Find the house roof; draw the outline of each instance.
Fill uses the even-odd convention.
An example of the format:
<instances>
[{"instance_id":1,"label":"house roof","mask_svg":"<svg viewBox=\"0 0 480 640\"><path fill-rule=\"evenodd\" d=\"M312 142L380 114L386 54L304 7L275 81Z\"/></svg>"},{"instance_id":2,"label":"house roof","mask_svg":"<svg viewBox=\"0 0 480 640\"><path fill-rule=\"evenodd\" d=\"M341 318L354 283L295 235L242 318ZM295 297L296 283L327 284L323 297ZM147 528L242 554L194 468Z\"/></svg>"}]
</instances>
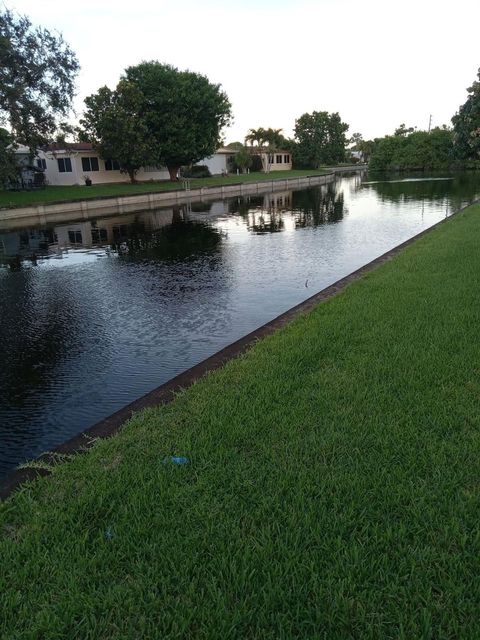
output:
<instances>
[{"instance_id":1,"label":"house roof","mask_svg":"<svg viewBox=\"0 0 480 640\"><path fill-rule=\"evenodd\" d=\"M226 147L221 147L216 150L215 154L226 154L237 155L235 154L239 151L236 149L234 149Z\"/></svg>"},{"instance_id":2,"label":"house roof","mask_svg":"<svg viewBox=\"0 0 480 640\"><path fill-rule=\"evenodd\" d=\"M56 143L48 145L45 150L48 151L60 152L61 151L89 151L94 149L94 144L87 142L82 142L80 143L66 143L62 144Z\"/></svg>"}]
</instances>

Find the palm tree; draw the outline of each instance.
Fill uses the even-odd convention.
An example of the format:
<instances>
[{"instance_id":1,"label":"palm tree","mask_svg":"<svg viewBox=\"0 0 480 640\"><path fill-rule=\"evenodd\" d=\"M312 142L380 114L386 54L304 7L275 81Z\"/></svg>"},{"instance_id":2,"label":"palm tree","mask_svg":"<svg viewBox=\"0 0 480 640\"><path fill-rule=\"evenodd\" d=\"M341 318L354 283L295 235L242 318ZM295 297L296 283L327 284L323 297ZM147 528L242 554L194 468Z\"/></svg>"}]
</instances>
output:
<instances>
[{"instance_id":1,"label":"palm tree","mask_svg":"<svg viewBox=\"0 0 480 640\"><path fill-rule=\"evenodd\" d=\"M261 146L264 144L265 132L266 130L261 127L257 129L251 128L245 138L245 143L251 145L249 146L254 146L255 142L257 143L257 146Z\"/></svg>"},{"instance_id":2,"label":"palm tree","mask_svg":"<svg viewBox=\"0 0 480 640\"><path fill-rule=\"evenodd\" d=\"M245 144L249 143L251 147L257 146L262 163L263 172L268 173L270 170L270 156L281 146L285 139L282 133L282 129L265 128L261 127L257 129L250 129L245 139Z\"/></svg>"}]
</instances>

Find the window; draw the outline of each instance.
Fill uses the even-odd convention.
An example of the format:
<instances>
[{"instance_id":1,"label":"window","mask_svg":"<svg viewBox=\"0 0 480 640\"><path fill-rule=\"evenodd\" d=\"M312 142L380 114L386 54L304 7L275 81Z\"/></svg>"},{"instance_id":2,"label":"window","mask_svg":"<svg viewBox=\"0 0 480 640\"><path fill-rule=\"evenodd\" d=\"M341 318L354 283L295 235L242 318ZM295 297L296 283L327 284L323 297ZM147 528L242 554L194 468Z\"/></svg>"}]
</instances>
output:
<instances>
[{"instance_id":1,"label":"window","mask_svg":"<svg viewBox=\"0 0 480 640\"><path fill-rule=\"evenodd\" d=\"M97 244L102 242L106 242L108 237L107 234L107 230L103 228L92 228L91 232L92 236L92 241Z\"/></svg>"},{"instance_id":2,"label":"window","mask_svg":"<svg viewBox=\"0 0 480 640\"><path fill-rule=\"evenodd\" d=\"M281 164L282 162L282 156L283 155L279 154L277 155L276 156L276 164Z\"/></svg>"},{"instance_id":3,"label":"window","mask_svg":"<svg viewBox=\"0 0 480 640\"><path fill-rule=\"evenodd\" d=\"M96 157L84 157L80 160L82 160L82 170L86 172L95 171L99 171L99 165L98 158Z\"/></svg>"},{"instance_id":4,"label":"window","mask_svg":"<svg viewBox=\"0 0 480 640\"><path fill-rule=\"evenodd\" d=\"M82 235L81 231L71 230L69 230L68 233L69 238L69 242L72 244L82 244Z\"/></svg>"},{"instance_id":5,"label":"window","mask_svg":"<svg viewBox=\"0 0 480 640\"><path fill-rule=\"evenodd\" d=\"M290 156L287 154L285 154L284 157L284 163L290 163Z\"/></svg>"},{"instance_id":6,"label":"window","mask_svg":"<svg viewBox=\"0 0 480 640\"><path fill-rule=\"evenodd\" d=\"M126 225L116 225L114 226L113 227L113 238L117 240L128 235L128 226Z\"/></svg>"},{"instance_id":7,"label":"window","mask_svg":"<svg viewBox=\"0 0 480 640\"><path fill-rule=\"evenodd\" d=\"M72 172L72 166L71 159L69 158L58 158L57 160L59 172L61 173Z\"/></svg>"},{"instance_id":8,"label":"window","mask_svg":"<svg viewBox=\"0 0 480 640\"><path fill-rule=\"evenodd\" d=\"M115 160L110 159L106 159L105 162L105 170L108 171L116 170L120 170L120 166L118 162Z\"/></svg>"},{"instance_id":9,"label":"window","mask_svg":"<svg viewBox=\"0 0 480 640\"><path fill-rule=\"evenodd\" d=\"M269 164L273 164L274 162L274 155L269 154L271 155L268 156L268 160Z\"/></svg>"},{"instance_id":10,"label":"window","mask_svg":"<svg viewBox=\"0 0 480 640\"><path fill-rule=\"evenodd\" d=\"M37 167L42 170L46 170L46 160L44 159L37 159L36 162Z\"/></svg>"}]
</instances>

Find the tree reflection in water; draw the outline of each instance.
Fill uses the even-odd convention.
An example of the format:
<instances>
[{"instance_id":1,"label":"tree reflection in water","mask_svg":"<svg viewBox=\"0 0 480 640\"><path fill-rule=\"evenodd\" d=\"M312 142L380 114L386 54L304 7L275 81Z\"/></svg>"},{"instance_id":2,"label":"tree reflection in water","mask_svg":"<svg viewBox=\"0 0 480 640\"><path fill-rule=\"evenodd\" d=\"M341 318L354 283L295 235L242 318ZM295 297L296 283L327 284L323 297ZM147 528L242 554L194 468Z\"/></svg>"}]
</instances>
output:
<instances>
[{"instance_id":1,"label":"tree reflection in water","mask_svg":"<svg viewBox=\"0 0 480 640\"><path fill-rule=\"evenodd\" d=\"M424 201L430 203L440 203L444 202L450 211L455 211L474 199L479 190L480 176L477 171L454 174L447 177L441 174L436 175L431 173L425 174L418 172L411 174L400 173L394 174L388 173L370 174L367 182L362 185L362 189L369 189L375 192L381 202L399 204L410 201Z\"/></svg>"},{"instance_id":2,"label":"tree reflection in water","mask_svg":"<svg viewBox=\"0 0 480 640\"><path fill-rule=\"evenodd\" d=\"M295 224L296 228L313 227L328 223L337 222L343 219L344 213L346 213L343 190L338 190L338 183L331 183L318 188L312 188L294 192L293 197L292 207L295 218Z\"/></svg>"},{"instance_id":3,"label":"tree reflection in water","mask_svg":"<svg viewBox=\"0 0 480 640\"><path fill-rule=\"evenodd\" d=\"M244 220L248 230L256 234L273 233L283 231L284 227L284 223L282 215L285 211L290 209L291 196L291 192L283 193L279 194L269 194L262 196L251 196L240 199L237 202L232 208L231 212L240 215Z\"/></svg>"},{"instance_id":4,"label":"tree reflection in water","mask_svg":"<svg viewBox=\"0 0 480 640\"><path fill-rule=\"evenodd\" d=\"M211 254L219 250L223 235L220 230L203 221L193 221L186 219L184 212L180 207L174 207L172 218L172 223L154 231L146 231L144 227L134 225L130 226L128 236L118 240L112 245L112 249L116 251L121 259L131 261L162 261L193 260L202 255Z\"/></svg>"}]
</instances>

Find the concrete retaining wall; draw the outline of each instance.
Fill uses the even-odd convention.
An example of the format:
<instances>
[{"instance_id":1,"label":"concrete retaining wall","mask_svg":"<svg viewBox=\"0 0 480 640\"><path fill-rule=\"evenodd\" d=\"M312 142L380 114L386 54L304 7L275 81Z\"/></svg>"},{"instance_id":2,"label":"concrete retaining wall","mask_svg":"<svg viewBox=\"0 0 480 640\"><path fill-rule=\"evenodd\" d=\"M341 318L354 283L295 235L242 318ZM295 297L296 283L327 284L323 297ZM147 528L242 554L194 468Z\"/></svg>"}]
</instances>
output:
<instances>
[{"instance_id":1,"label":"concrete retaining wall","mask_svg":"<svg viewBox=\"0 0 480 640\"><path fill-rule=\"evenodd\" d=\"M207 201L214 198L256 193L266 193L274 191L308 187L332 182L336 177L333 171L328 174L317 176L260 181L259 182L212 186L180 191L160 192L77 201L56 203L0 210L0 224L3 228L12 227L19 223L23 226L60 222L67 222L71 220L88 219L115 214L154 209L158 207L184 203L192 201Z\"/></svg>"}]
</instances>

